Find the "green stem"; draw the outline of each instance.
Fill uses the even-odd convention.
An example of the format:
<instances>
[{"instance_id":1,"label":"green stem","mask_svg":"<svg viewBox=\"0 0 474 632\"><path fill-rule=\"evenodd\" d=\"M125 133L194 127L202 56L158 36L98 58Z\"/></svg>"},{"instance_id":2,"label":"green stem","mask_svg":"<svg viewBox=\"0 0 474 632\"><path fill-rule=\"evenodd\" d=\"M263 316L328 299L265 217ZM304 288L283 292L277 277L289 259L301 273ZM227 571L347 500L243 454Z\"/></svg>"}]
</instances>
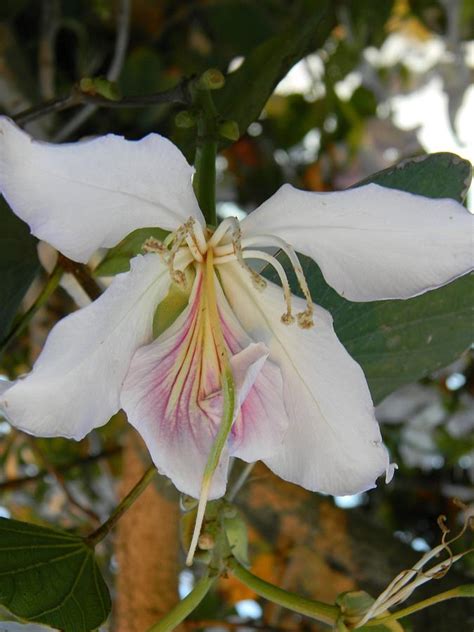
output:
<instances>
[{"instance_id":1,"label":"green stem","mask_svg":"<svg viewBox=\"0 0 474 632\"><path fill-rule=\"evenodd\" d=\"M216 169L215 165L217 152L217 113L210 92L206 90L197 90L196 104L201 107L198 124L198 134L195 161L195 173L193 181L194 190L201 209L208 225L217 226L216 203L215 205Z\"/></svg>"},{"instance_id":2,"label":"green stem","mask_svg":"<svg viewBox=\"0 0 474 632\"><path fill-rule=\"evenodd\" d=\"M271 584L261 579L254 575L242 566L235 558L231 558L228 564L230 570L241 582L266 599L291 610L294 612L305 615L329 625L334 625L340 615L340 611L337 606L317 601L307 599L286 591Z\"/></svg>"},{"instance_id":3,"label":"green stem","mask_svg":"<svg viewBox=\"0 0 474 632\"><path fill-rule=\"evenodd\" d=\"M383 624L398 620L433 605L453 598L470 597L474 597L474 583L457 587L421 601L413 605L398 611L388 616L379 618L373 619L364 624L363 628L367 627L383 625Z\"/></svg>"},{"instance_id":4,"label":"green stem","mask_svg":"<svg viewBox=\"0 0 474 632\"><path fill-rule=\"evenodd\" d=\"M198 581L192 591L170 611L166 614L164 618L149 628L148 632L170 632L176 628L202 601L217 578L215 576L211 578L207 575Z\"/></svg>"},{"instance_id":5,"label":"green stem","mask_svg":"<svg viewBox=\"0 0 474 632\"><path fill-rule=\"evenodd\" d=\"M57 263L51 274L43 288L33 304L18 320L10 332L2 342L0 346L0 354L4 352L11 342L25 329L39 309L45 305L58 286L64 271L62 267Z\"/></svg>"},{"instance_id":6,"label":"green stem","mask_svg":"<svg viewBox=\"0 0 474 632\"><path fill-rule=\"evenodd\" d=\"M107 536L109 532L113 529L124 513L125 513L144 491L155 475L157 471L155 466L150 466L139 481L133 488L122 500L114 510L110 516L98 529L88 536L85 539L88 544L93 547L99 542Z\"/></svg>"}]
</instances>

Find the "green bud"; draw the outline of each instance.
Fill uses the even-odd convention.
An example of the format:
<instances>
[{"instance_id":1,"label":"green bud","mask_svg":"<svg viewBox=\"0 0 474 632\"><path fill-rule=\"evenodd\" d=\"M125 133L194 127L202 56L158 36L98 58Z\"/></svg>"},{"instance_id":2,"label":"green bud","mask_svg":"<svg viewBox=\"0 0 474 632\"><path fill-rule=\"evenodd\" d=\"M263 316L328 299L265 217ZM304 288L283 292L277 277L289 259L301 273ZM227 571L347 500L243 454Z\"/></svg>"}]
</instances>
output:
<instances>
[{"instance_id":1,"label":"green bud","mask_svg":"<svg viewBox=\"0 0 474 632\"><path fill-rule=\"evenodd\" d=\"M177 127L182 128L193 128L196 124L196 118L193 113L187 110L179 111L175 117L175 123Z\"/></svg>"},{"instance_id":2,"label":"green bud","mask_svg":"<svg viewBox=\"0 0 474 632\"><path fill-rule=\"evenodd\" d=\"M99 95L110 100L119 100L121 97L120 91L117 84L102 77L92 78L87 77L80 80L79 87L81 91L92 96Z\"/></svg>"},{"instance_id":3,"label":"green bud","mask_svg":"<svg viewBox=\"0 0 474 632\"><path fill-rule=\"evenodd\" d=\"M235 121L231 120L227 120L219 124L218 129L220 136L229 140L236 141L239 139L240 134L238 125Z\"/></svg>"},{"instance_id":4,"label":"green bud","mask_svg":"<svg viewBox=\"0 0 474 632\"><path fill-rule=\"evenodd\" d=\"M95 90L94 81L91 77L85 77L80 80L79 87L82 92L90 94L95 94Z\"/></svg>"},{"instance_id":5,"label":"green bud","mask_svg":"<svg viewBox=\"0 0 474 632\"><path fill-rule=\"evenodd\" d=\"M199 537L198 543L198 547L202 550L207 551L211 550L215 547L216 541L215 543L215 538L209 533L203 532Z\"/></svg>"},{"instance_id":6,"label":"green bud","mask_svg":"<svg viewBox=\"0 0 474 632\"><path fill-rule=\"evenodd\" d=\"M222 88L225 84L225 80L224 76L220 70L212 68L205 71L201 76L198 81L197 87L201 89L213 90L217 90Z\"/></svg>"}]
</instances>

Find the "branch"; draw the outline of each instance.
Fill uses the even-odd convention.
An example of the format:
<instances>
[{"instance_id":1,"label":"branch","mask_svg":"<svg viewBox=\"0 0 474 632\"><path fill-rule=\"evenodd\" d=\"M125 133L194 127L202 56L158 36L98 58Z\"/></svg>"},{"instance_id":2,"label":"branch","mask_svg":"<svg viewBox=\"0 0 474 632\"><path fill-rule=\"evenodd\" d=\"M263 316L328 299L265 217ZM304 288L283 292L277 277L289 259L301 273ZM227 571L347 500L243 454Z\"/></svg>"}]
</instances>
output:
<instances>
[{"instance_id":1,"label":"branch","mask_svg":"<svg viewBox=\"0 0 474 632\"><path fill-rule=\"evenodd\" d=\"M122 500L117 506L107 520L95 531L88 536L86 540L89 545L94 546L108 535L108 534L116 525L122 516L132 505L139 497L147 487L157 473L156 467L152 464L145 472L142 477L132 489Z\"/></svg>"},{"instance_id":2,"label":"branch","mask_svg":"<svg viewBox=\"0 0 474 632\"><path fill-rule=\"evenodd\" d=\"M93 95L80 91L76 86L72 91L70 95L59 97L25 110L13 116L13 120L19 125L24 125L38 118L84 104L93 104L97 107L114 108L142 108L165 103L175 103L187 105L191 105L191 98L189 92L189 87L190 79L185 79L171 89L164 91L147 95L141 95L126 97L116 100L108 99L98 95Z\"/></svg>"},{"instance_id":3,"label":"branch","mask_svg":"<svg viewBox=\"0 0 474 632\"><path fill-rule=\"evenodd\" d=\"M117 16L117 30L116 34L114 52L110 66L106 76L107 80L113 82L117 81L120 75L124 62L129 39L130 14L131 12L130 0L120 0ZM93 115L98 106L90 103L80 111L61 129L54 135L53 141L60 142L66 139L85 123L85 121Z\"/></svg>"},{"instance_id":4,"label":"branch","mask_svg":"<svg viewBox=\"0 0 474 632\"><path fill-rule=\"evenodd\" d=\"M120 453L122 450L121 446L117 446L108 450L104 450L103 452L78 459L68 464L56 467L56 471L64 474L65 473L79 466L86 466L103 459L107 459ZM49 474L48 470L45 469L32 476L18 477L0 482L0 492L9 491L22 487L27 484L33 483L39 481Z\"/></svg>"}]
</instances>

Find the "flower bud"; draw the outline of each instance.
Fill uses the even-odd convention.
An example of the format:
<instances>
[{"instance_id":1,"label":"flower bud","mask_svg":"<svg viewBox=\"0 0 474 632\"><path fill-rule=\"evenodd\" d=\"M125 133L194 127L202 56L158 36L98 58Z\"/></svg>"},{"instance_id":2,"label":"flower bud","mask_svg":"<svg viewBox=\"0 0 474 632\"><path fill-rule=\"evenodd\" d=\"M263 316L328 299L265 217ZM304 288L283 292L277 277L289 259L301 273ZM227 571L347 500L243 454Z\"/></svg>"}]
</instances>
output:
<instances>
[{"instance_id":1,"label":"flower bud","mask_svg":"<svg viewBox=\"0 0 474 632\"><path fill-rule=\"evenodd\" d=\"M196 124L196 118L193 113L187 110L182 110L176 114L175 119L175 123L177 127L182 128L193 128Z\"/></svg>"},{"instance_id":2,"label":"flower bud","mask_svg":"<svg viewBox=\"0 0 474 632\"><path fill-rule=\"evenodd\" d=\"M207 551L212 550L215 546L215 539L211 534L207 533L202 533L199 537L198 543L198 547L202 550Z\"/></svg>"},{"instance_id":3,"label":"flower bud","mask_svg":"<svg viewBox=\"0 0 474 632\"><path fill-rule=\"evenodd\" d=\"M240 134L238 125L235 121L231 120L227 120L219 124L219 128L218 129L220 136L229 140L235 141L239 139Z\"/></svg>"},{"instance_id":4,"label":"flower bud","mask_svg":"<svg viewBox=\"0 0 474 632\"><path fill-rule=\"evenodd\" d=\"M205 71L201 76L198 81L198 88L203 89L212 90L216 90L221 88L225 85L225 80L224 76L220 70L212 68Z\"/></svg>"}]
</instances>

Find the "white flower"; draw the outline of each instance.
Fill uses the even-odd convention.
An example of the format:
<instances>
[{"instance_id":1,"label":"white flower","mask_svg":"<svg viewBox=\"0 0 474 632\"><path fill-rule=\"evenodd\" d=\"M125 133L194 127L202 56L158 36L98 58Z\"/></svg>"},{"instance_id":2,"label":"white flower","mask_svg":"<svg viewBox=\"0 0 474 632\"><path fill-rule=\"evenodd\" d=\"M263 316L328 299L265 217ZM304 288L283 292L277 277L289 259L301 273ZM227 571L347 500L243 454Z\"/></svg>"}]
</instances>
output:
<instances>
[{"instance_id":1,"label":"white flower","mask_svg":"<svg viewBox=\"0 0 474 632\"><path fill-rule=\"evenodd\" d=\"M222 416L221 376L224 363L229 362L238 394L232 430L212 480L211 497L220 497L225 490L230 455L250 462L261 459L279 476L310 489L338 495L351 494L373 487L379 474L392 474L362 370L341 345L334 332L330 315L312 302L295 250L315 259L329 284L350 301L411 297L449 282L472 268L472 216L454 200L434 200L372 185L337 193L302 192L286 184L244 221L226 220L214 231L206 225L192 189L192 169L174 144L154 133L136 142L112 135L73 144L55 145L34 141L5 117L0 119L0 189L16 214L29 224L33 233L76 261L85 262L99 247L111 247L136 228L157 226L172 232L164 244L150 238L145 245L149 253L133 258L129 272L117 276L99 300L63 319L54 327L30 375L2 388L1 403L3 413L15 426L38 436L63 436L79 439L123 408L146 442L155 464L183 492L198 497L208 455ZM153 314L177 288L186 293L187 306L170 326L153 339ZM290 295L283 267L260 248L277 247L285 251L296 271L305 300ZM275 266L284 289L262 279L247 267L247 259L262 259Z\"/></svg>"}]
</instances>

